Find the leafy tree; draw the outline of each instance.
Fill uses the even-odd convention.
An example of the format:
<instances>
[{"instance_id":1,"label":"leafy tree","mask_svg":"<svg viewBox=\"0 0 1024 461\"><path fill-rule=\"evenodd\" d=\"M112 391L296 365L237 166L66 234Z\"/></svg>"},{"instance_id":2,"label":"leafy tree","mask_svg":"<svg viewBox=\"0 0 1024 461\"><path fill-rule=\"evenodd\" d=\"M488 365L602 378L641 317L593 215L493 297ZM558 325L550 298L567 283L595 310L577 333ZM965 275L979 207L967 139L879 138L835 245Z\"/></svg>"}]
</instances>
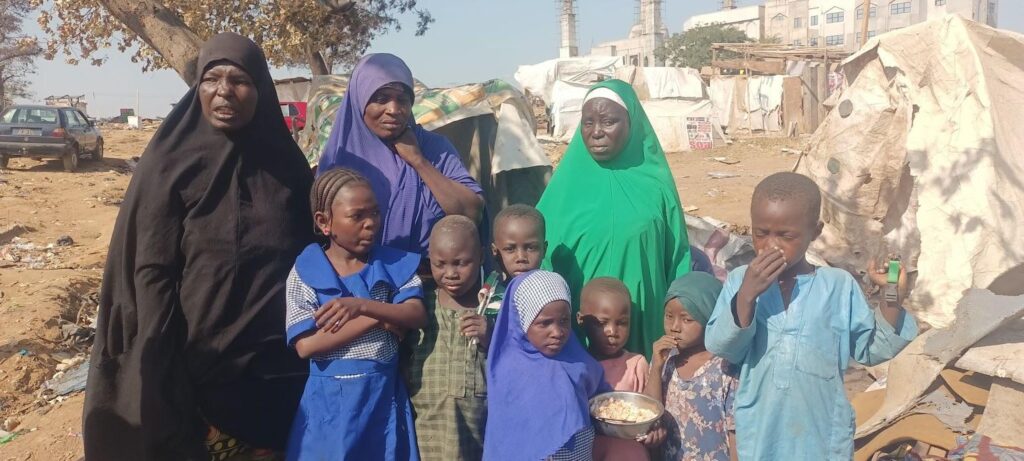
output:
<instances>
[{"instance_id":1,"label":"leafy tree","mask_svg":"<svg viewBox=\"0 0 1024 461\"><path fill-rule=\"evenodd\" d=\"M416 8L416 0L65 0L59 1L29 0L33 6L42 8L38 22L48 37L43 55L49 60L62 53L72 65L84 60L100 66L106 58L99 56L99 50L115 47L120 51L135 50L131 61L141 63L144 70L172 68L187 82L193 81L194 66L200 46L206 38L223 31L234 31L254 39L264 50L271 64L279 66L307 65L314 75L329 74L336 66L352 64L363 53L376 36L402 27L396 16L412 11L418 15L416 34L422 35L433 21L429 12Z\"/></svg>"},{"instance_id":2,"label":"leafy tree","mask_svg":"<svg viewBox=\"0 0 1024 461\"><path fill-rule=\"evenodd\" d=\"M40 54L41 50L35 40L22 34L22 23L25 16L29 11L29 7L24 1L14 0L0 0L0 107L11 104L15 98L28 96L26 76L32 73L34 69L31 59Z\"/></svg>"},{"instance_id":3,"label":"leafy tree","mask_svg":"<svg viewBox=\"0 0 1024 461\"><path fill-rule=\"evenodd\" d=\"M672 36L660 47L655 51L656 57L663 60L670 65L681 67L690 67L698 69L710 65L712 56L711 47L712 43L743 43L752 41L743 31L721 24L711 24L698 26ZM728 54L721 57L728 59Z\"/></svg>"}]
</instances>

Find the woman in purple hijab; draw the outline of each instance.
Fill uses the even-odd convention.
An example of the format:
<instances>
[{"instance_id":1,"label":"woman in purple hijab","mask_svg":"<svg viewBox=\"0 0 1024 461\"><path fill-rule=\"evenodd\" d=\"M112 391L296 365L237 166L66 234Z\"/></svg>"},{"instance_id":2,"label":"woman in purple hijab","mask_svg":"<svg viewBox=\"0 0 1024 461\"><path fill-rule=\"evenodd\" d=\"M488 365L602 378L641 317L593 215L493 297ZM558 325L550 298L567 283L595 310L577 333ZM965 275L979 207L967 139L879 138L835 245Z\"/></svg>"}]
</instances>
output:
<instances>
[{"instance_id":1,"label":"woman in purple hijab","mask_svg":"<svg viewBox=\"0 0 1024 461\"><path fill-rule=\"evenodd\" d=\"M478 222L482 215L483 201L481 188L465 169L454 146L443 136L429 132L416 124L412 115L413 93L413 77L407 65L397 56L382 53L364 56L355 66L346 95L337 114L331 135L320 160L318 171L323 172L339 167L354 169L367 177L380 204L383 215L380 244L426 256L431 227L445 215L464 215Z\"/></svg>"}]
</instances>

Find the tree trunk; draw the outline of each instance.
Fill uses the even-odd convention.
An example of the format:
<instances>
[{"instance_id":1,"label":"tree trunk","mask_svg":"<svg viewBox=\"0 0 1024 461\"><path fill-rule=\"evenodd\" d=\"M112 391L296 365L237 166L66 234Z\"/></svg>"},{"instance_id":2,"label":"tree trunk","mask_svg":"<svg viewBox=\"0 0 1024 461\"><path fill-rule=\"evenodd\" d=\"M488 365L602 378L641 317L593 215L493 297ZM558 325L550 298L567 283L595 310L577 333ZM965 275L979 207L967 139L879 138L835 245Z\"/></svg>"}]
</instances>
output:
<instances>
[{"instance_id":1,"label":"tree trunk","mask_svg":"<svg viewBox=\"0 0 1024 461\"><path fill-rule=\"evenodd\" d=\"M115 18L129 28L160 55L179 75L189 85L194 84L197 78L196 64L202 41L198 35L188 27L178 15L156 0L98 0Z\"/></svg>"},{"instance_id":2,"label":"tree trunk","mask_svg":"<svg viewBox=\"0 0 1024 461\"><path fill-rule=\"evenodd\" d=\"M330 68L324 59L321 51L314 49L312 45L307 45L306 52L307 59L311 72L313 76L324 75L330 75L331 71Z\"/></svg>"},{"instance_id":3,"label":"tree trunk","mask_svg":"<svg viewBox=\"0 0 1024 461\"><path fill-rule=\"evenodd\" d=\"M7 81L6 72L6 66L0 66L0 110L5 109L7 105L6 92L6 85Z\"/></svg>"}]
</instances>

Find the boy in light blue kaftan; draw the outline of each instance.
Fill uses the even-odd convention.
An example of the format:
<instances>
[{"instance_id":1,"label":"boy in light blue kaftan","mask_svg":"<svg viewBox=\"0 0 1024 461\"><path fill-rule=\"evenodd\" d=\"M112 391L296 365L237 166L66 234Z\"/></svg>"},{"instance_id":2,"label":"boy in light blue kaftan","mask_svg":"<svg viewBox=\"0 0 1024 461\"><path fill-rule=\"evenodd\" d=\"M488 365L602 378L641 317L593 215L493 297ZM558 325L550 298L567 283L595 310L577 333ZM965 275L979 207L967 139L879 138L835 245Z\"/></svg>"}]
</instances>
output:
<instances>
[{"instance_id":1,"label":"boy in light blue kaftan","mask_svg":"<svg viewBox=\"0 0 1024 461\"><path fill-rule=\"evenodd\" d=\"M851 460L853 451L854 414L844 392L843 378L850 359L870 366L891 359L917 335L916 321L899 307L882 301L878 312L869 307L859 286L850 274L840 269L811 266L804 257L808 246L820 233L820 192L810 179L789 172L767 177L755 190L751 208L754 245L758 255L750 264L730 272L707 327L706 346L709 351L741 367L739 387L735 402L737 451L740 460ZM886 279L871 268L872 281L884 284Z\"/></svg>"}]
</instances>

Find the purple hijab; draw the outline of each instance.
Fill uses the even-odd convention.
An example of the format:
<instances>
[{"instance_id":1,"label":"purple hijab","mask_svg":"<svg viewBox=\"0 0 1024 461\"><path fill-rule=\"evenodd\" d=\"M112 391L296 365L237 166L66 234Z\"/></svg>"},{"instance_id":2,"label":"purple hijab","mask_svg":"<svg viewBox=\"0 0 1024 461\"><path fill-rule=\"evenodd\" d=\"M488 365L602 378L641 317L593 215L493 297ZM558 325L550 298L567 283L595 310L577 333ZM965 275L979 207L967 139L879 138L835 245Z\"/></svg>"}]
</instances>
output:
<instances>
[{"instance_id":1,"label":"purple hijab","mask_svg":"<svg viewBox=\"0 0 1024 461\"><path fill-rule=\"evenodd\" d=\"M352 168L367 177L379 203L383 218L380 244L425 256L431 227L445 215L440 205L417 172L367 127L363 119L365 107L374 93L383 86L393 83L400 83L412 91L413 79L411 71L401 59L391 54L367 54L356 64L345 96L337 114L330 137L322 154L318 168L319 174L338 167ZM424 157L445 176L462 184L479 194L483 191L465 169L454 146L444 137L425 130L410 119L410 124Z\"/></svg>"},{"instance_id":2,"label":"purple hijab","mask_svg":"<svg viewBox=\"0 0 1024 461\"><path fill-rule=\"evenodd\" d=\"M546 304L558 300L570 301L569 289L565 281L556 273L538 270L515 277L506 291L494 329L487 360L488 416L485 432L484 460L501 460L518 459L541 460L553 455L578 432L590 425L589 399L598 393L612 391L605 381L603 368L583 347L572 332L564 348L555 357L547 358L534 347L526 337L525 330Z\"/></svg>"}]
</instances>

